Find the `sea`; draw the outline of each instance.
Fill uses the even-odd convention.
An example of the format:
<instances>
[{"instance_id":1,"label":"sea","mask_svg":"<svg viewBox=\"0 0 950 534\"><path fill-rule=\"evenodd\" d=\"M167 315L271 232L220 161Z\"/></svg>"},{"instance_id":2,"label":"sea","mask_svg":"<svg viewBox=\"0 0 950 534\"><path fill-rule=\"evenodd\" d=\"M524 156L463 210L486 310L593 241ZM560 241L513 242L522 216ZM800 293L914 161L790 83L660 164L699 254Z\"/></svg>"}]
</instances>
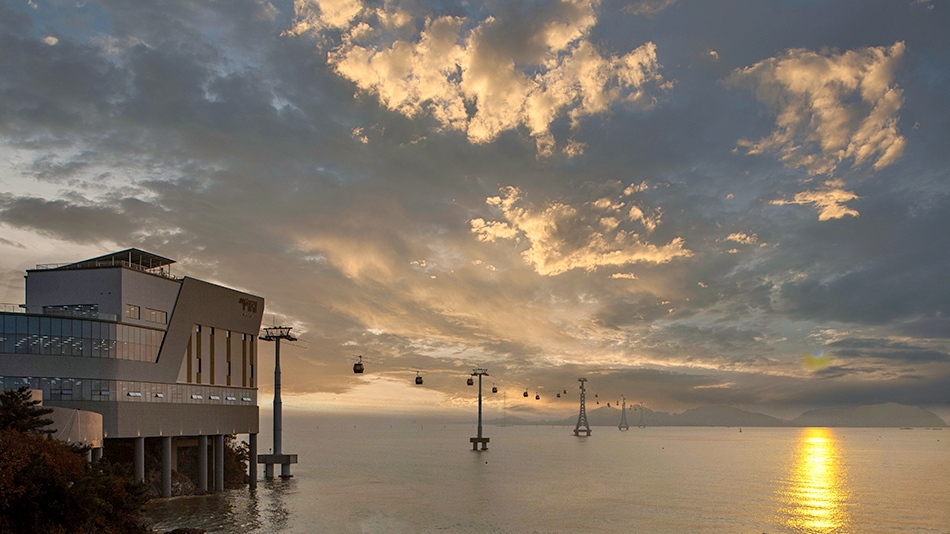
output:
<instances>
[{"instance_id":1,"label":"sea","mask_svg":"<svg viewBox=\"0 0 950 534\"><path fill-rule=\"evenodd\" d=\"M290 479L263 480L262 472L256 493L243 488L215 495L152 500L145 511L158 533L181 527L197 527L212 533L890 533L950 533L950 429L840 428L632 427L624 432L615 427L593 427L591 437L574 437L571 427L546 425L484 426L483 434L490 439L487 452L473 452L468 438L476 436L476 425L407 419L386 420L309 413L284 415L283 452L299 454ZM267 454L271 439L262 431L258 451Z\"/></svg>"}]
</instances>

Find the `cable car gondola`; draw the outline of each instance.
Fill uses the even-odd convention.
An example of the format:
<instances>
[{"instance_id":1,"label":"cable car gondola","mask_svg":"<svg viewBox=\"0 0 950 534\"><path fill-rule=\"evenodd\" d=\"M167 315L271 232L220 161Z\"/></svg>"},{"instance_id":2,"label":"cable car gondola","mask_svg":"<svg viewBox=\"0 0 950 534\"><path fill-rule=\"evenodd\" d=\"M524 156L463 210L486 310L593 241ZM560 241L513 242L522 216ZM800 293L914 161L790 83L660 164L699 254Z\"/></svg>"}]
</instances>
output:
<instances>
[{"instance_id":1,"label":"cable car gondola","mask_svg":"<svg viewBox=\"0 0 950 534\"><path fill-rule=\"evenodd\" d=\"M528 391L526 389L523 394L524 397L528 397L529 395Z\"/></svg>"},{"instance_id":2,"label":"cable car gondola","mask_svg":"<svg viewBox=\"0 0 950 534\"><path fill-rule=\"evenodd\" d=\"M539 394L536 393L535 398L536 400L540 400L540 398Z\"/></svg>"},{"instance_id":3,"label":"cable car gondola","mask_svg":"<svg viewBox=\"0 0 950 534\"><path fill-rule=\"evenodd\" d=\"M362 358L361 354L359 357L359 361L353 365L353 372L356 374L362 374L364 371L364 367L361 358Z\"/></svg>"},{"instance_id":4,"label":"cable car gondola","mask_svg":"<svg viewBox=\"0 0 950 534\"><path fill-rule=\"evenodd\" d=\"M498 388L497 387L493 385L492 389L492 393L496 393L498 392Z\"/></svg>"},{"instance_id":5,"label":"cable car gondola","mask_svg":"<svg viewBox=\"0 0 950 534\"><path fill-rule=\"evenodd\" d=\"M560 398L561 397L561 393L559 391L556 395L557 398Z\"/></svg>"},{"instance_id":6,"label":"cable car gondola","mask_svg":"<svg viewBox=\"0 0 950 534\"><path fill-rule=\"evenodd\" d=\"M474 385L474 381L473 378L468 378L467 380L467 384L468 386L472 386Z\"/></svg>"},{"instance_id":7,"label":"cable car gondola","mask_svg":"<svg viewBox=\"0 0 950 534\"><path fill-rule=\"evenodd\" d=\"M415 378L415 384L418 385L422 385L423 383L423 379L417 370L417 375Z\"/></svg>"},{"instance_id":8,"label":"cable car gondola","mask_svg":"<svg viewBox=\"0 0 950 534\"><path fill-rule=\"evenodd\" d=\"M568 392L568 390L566 389L562 391L564 392L563 393L566 395Z\"/></svg>"}]
</instances>

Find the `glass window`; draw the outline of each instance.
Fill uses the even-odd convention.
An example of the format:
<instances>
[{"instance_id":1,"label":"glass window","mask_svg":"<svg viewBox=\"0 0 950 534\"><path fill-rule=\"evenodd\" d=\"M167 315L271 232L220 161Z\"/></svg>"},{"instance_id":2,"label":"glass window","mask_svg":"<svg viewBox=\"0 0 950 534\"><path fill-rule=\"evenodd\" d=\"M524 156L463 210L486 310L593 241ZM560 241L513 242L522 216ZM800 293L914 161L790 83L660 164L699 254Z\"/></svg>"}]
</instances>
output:
<instances>
[{"instance_id":1,"label":"glass window","mask_svg":"<svg viewBox=\"0 0 950 534\"><path fill-rule=\"evenodd\" d=\"M28 319L28 329L27 333L34 335L39 334L39 317L29 316Z\"/></svg>"},{"instance_id":2,"label":"glass window","mask_svg":"<svg viewBox=\"0 0 950 534\"><path fill-rule=\"evenodd\" d=\"M51 318L51 335L56 336L60 336L62 333L62 320L58 318Z\"/></svg>"},{"instance_id":3,"label":"glass window","mask_svg":"<svg viewBox=\"0 0 950 534\"><path fill-rule=\"evenodd\" d=\"M39 332L41 335L48 336L51 334L51 327L50 318L46 317L40 317L40 330Z\"/></svg>"},{"instance_id":4,"label":"glass window","mask_svg":"<svg viewBox=\"0 0 950 534\"><path fill-rule=\"evenodd\" d=\"M93 321L95 322L91 322L91 338L96 339L100 339L101 331L101 324L97 321Z\"/></svg>"}]
</instances>

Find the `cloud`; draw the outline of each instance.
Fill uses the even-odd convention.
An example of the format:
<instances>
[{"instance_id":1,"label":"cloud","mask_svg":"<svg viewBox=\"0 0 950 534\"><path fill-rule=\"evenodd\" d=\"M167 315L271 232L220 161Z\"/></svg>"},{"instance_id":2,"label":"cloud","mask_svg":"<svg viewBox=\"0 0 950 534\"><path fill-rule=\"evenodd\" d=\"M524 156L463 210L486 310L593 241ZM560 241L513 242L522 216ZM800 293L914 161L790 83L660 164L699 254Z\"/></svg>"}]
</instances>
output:
<instances>
[{"instance_id":1,"label":"cloud","mask_svg":"<svg viewBox=\"0 0 950 534\"><path fill-rule=\"evenodd\" d=\"M297 1L295 5L296 23L288 34L325 34L329 28L340 32L339 43L327 52L328 63L339 75L355 83L360 91L376 96L382 105L409 118L432 117L440 130L464 132L470 143L482 144L494 141L503 132L525 128L535 141L539 156L552 156L558 148L551 126L556 119L566 117L575 131L583 118L608 112L615 105L650 106L654 100L647 93L648 85L664 86L654 44L650 41L623 55L604 55L590 39L590 33L597 22L596 3L567 0L509 6L507 11L476 22L468 17L429 14L419 21L397 7L377 8L349 1ZM569 138L559 150L571 157L583 153L584 145Z\"/></svg>"},{"instance_id":2,"label":"cloud","mask_svg":"<svg viewBox=\"0 0 950 534\"><path fill-rule=\"evenodd\" d=\"M624 7L624 11L630 14L640 16L653 17L674 4L677 0L640 0Z\"/></svg>"},{"instance_id":3,"label":"cloud","mask_svg":"<svg viewBox=\"0 0 950 534\"><path fill-rule=\"evenodd\" d=\"M784 55L770 58L734 72L725 82L730 85L747 87L755 91L757 99L770 107L776 114L775 129L771 134L756 141L742 139L737 143L749 154L776 153L785 166L805 169L812 174L833 174L846 159L854 166L870 165L875 171L886 167L902 156L905 143L897 128L898 113L903 101L902 90L894 84L894 74L904 55L905 46L902 41L888 47L872 47L853 50L838 54L790 48Z\"/></svg>"},{"instance_id":4,"label":"cloud","mask_svg":"<svg viewBox=\"0 0 950 534\"><path fill-rule=\"evenodd\" d=\"M595 270L605 266L621 266L636 263L659 264L666 263L675 258L692 256L681 237L676 237L665 245L659 246L646 242L631 223L636 222L648 234L658 223L658 219L644 221L643 217L624 210L626 204L618 200L604 198L574 206L559 202L551 202L541 209L524 203L520 189L508 186L502 189L501 196L488 198L485 202L498 210L504 221L486 221L481 218L471 219L471 230L481 242L493 242L500 239L517 240L527 247L522 253L522 259L540 275L553 276L575 269Z\"/></svg>"},{"instance_id":5,"label":"cloud","mask_svg":"<svg viewBox=\"0 0 950 534\"><path fill-rule=\"evenodd\" d=\"M615 273L610 276L611 279L618 279L637 280L638 278L635 273Z\"/></svg>"},{"instance_id":6,"label":"cloud","mask_svg":"<svg viewBox=\"0 0 950 534\"><path fill-rule=\"evenodd\" d=\"M769 202L773 205L784 205L795 204L804 205L811 204L815 206L819 212L819 221L842 218L846 216L859 217L859 212L844 205L843 203L860 198L852 192L843 189L844 181L837 179L832 179L825 182L823 186L814 191L805 191L796 194L792 200L775 199Z\"/></svg>"},{"instance_id":7,"label":"cloud","mask_svg":"<svg viewBox=\"0 0 950 534\"><path fill-rule=\"evenodd\" d=\"M757 241L757 236L754 232L751 235L740 232L736 232L726 237L726 240L736 242L742 244L755 244Z\"/></svg>"}]
</instances>

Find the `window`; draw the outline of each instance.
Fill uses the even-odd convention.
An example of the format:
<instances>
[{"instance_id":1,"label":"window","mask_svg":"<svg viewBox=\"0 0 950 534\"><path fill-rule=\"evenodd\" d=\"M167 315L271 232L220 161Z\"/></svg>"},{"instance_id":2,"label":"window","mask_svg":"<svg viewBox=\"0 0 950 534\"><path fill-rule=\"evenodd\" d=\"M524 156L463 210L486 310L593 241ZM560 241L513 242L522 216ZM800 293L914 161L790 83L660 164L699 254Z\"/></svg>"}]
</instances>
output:
<instances>
[{"instance_id":1,"label":"window","mask_svg":"<svg viewBox=\"0 0 950 534\"><path fill-rule=\"evenodd\" d=\"M134 319L140 319L140 306L128 304L126 304L125 315L127 318Z\"/></svg>"},{"instance_id":2,"label":"window","mask_svg":"<svg viewBox=\"0 0 950 534\"><path fill-rule=\"evenodd\" d=\"M167 312L150 308L146 308L146 315L145 320L151 322L161 324L167 324Z\"/></svg>"}]
</instances>

